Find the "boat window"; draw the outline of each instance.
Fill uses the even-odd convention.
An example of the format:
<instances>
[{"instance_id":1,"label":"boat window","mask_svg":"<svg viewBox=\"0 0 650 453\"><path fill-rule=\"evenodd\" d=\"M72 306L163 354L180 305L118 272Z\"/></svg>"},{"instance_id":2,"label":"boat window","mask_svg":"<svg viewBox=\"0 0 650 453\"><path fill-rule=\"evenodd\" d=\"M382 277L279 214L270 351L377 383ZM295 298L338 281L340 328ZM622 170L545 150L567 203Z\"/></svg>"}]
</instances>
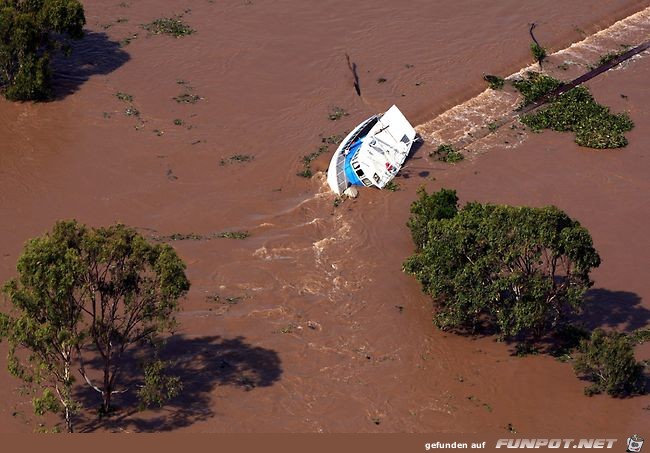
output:
<instances>
[{"instance_id":1,"label":"boat window","mask_svg":"<svg viewBox=\"0 0 650 453\"><path fill-rule=\"evenodd\" d=\"M362 139L367 135L377 122L379 117L373 116L367 120L367 121L353 137L351 137L349 141L345 143L344 148L347 152L351 147L357 140Z\"/></svg>"},{"instance_id":2,"label":"boat window","mask_svg":"<svg viewBox=\"0 0 650 453\"><path fill-rule=\"evenodd\" d=\"M369 133L372 128L377 123L378 119L377 117L374 117L369 119L368 123L360 130L359 136L363 137Z\"/></svg>"},{"instance_id":3,"label":"boat window","mask_svg":"<svg viewBox=\"0 0 650 453\"><path fill-rule=\"evenodd\" d=\"M374 173L373 176L374 181L378 183L379 183L380 178L378 174L376 173Z\"/></svg>"},{"instance_id":4,"label":"boat window","mask_svg":"<svg viewBox=\"0 0 650 453\"><path fill-rule=\"evenodd\" d=\"M367 178L363 178L362 181L363 184L368 187L372 185L371 181Z\"/></svg>"},{"instance_id":5,"label":"boat window","mask_svg":"<svg viewBox=\"0 0 650 453\"><path fill-rule=\"evenodd\" d=\"M363 171L359 168L357 170L356 168L356 173L359 177L363 178L365 176Z\"/></svg>"}]
</instances>

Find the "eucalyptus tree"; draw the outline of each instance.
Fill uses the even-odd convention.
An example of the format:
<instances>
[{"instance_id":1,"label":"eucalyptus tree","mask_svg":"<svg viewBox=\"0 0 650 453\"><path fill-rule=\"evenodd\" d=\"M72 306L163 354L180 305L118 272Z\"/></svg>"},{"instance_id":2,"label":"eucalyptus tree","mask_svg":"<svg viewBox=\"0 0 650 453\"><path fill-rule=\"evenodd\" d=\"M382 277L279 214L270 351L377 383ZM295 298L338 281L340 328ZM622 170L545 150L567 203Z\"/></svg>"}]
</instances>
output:
<instances>
[{"instance_id":1,"label":"eucalyptus tree","mask_svg":"<svg viewBox=\"0 0 650 453\"><path fill-rule=\"evenodd\" d=\"M470 203L458 210L454 191L443 190L430 195L422 190L412 207L412 216L409 223L417 250L404 264L404 270L413 275L421 282L424 291L434 297L438 309L434 319L441 328L473 332L481 325L493 328L502 336L529 334L538 337L560 323L566 315L580 310L585 292L592 284L588 273L600 264L600 258L594 247L589 232L560 209L551 206L539 208Z\"/></svg>"},{"instance_id":2,"label":"eucalyptus tree","mask_svg":"<svg viewBox=\"0 0 650 453\"><path fill-rule=\"evenodd\" d=\"M11 100L43 100L51 97L51 85L50 56L55 50L68 50L67 39L78 39L82 37L85 18L83 6L78 0L0 0L0 89L5 97Z\"/></svg>"},{"instance_id":3,"label":"eucalyptus tree","mask_svg":"<svg viewBox=\"0 0 650 453\"><path fill-rule=\"evenodd\" d=\"M18 277L6 283L4 289L12 305L12 311L8 314L0 314L2 336L7 338L9 343L8 366L10 373L20 378L35 396L33 401L36 412L42 414L47 411L62 413L69 433L73 431L73 416L79 405L73 395L75 364L78 360L79 348L86 338L82 330L83 270L84 266L78 251L85 231L70 224L58 223L50 234L29 241L17 263Z\"/></svg>"},{"instance_id":4,"label":"eucalyptus tree","mask_svg":"<svg viewBox=\"0 0 650 453\"><path fill-rule=\"evenodd\" d=\"M0 317L1 333L9 342L9 370L31 387L38 388L42 395L34 400L37 412L54 411L64 414L68 430L72 432L72 417L79 404L74 398L74 371L78 370L84 382L101 395L100 413L110 413L113 395L128 390L120 386L128 352L142 352L145 357L138 394L143 405L162 404L181 390L181 384L178 378L166 372L165 363L158 358L154 347L162 334L171 333L176 325L174 314L179 310L179 301L189 290L189 282L185 274L185 264L168 244L152 244L134 230L121 224L103 228L88 228L73 221L57 222L51 232L28 242L17 266L19 276L3 286L13 309ZM139 372L130 369L132 375Z\"/></svg>"}]
</instances>

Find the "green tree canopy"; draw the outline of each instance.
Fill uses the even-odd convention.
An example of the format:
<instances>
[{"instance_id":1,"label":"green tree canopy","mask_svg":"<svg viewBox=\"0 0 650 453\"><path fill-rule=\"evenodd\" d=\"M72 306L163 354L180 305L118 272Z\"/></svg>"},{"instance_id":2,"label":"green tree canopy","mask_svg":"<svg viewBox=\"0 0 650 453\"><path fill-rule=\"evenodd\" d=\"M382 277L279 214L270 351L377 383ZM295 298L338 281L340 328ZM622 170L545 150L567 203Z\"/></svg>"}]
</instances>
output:
<instances>
[{"instance_id":1,"label":"green tree canopy","mask_svg":"<svg viewBox=\"0 0 650 453\"><path fill-rule=\"evenodd\" d=\"M72 432L72 417L77 407L72 394L74 364L77 359L78 348L84 338L78 327L82 313L82 307L78 302L78 283L82 274L83 265L76 250L81 241L80 232L65 224L57 224L53 234L29 241L17 265L19 277L6 283L4 290L13 304L15 317L0 314L2 322L2 334L8 338L10 345L8 359L9 372L22 379L33 392L41 392L41 396L34 397L34 405L37 413L42 414L47 411L63 413L68 431Z\"/></svg>"},{"instance_id":2,"label":"green tree canopy","mask_svg":"<svg viewBox=\"0 0 650 453\"><path fill-rule=\"evenodd\" d=\"M577 374L584 379L592 382L592 385L585 388L585 394L590 396L604 392L612 396L619 397L629 396L635 394L644 393L645 385L643 381L643 364L637 362L634 356L633 343L628 335L618 332L612 332L608 333L600 329L596 329L592 333L590 338L582 341L579 350L579 355L574 364L574 368Z\"/></svg>"},{"instance_id":3,"label":"green tree canopy","mask_svg":"<svg viewBox=\"0 0 650 453\"><path fill-rule=\"evenodd\" d=\"M409 222L416 246L416 253L406 260L403 270L414 275L421 282L424 291L434 297L439 308L434 320L440 328L473 331L481 325L489 325L502 335L511 336L522 334L542 335L548 328L555 326L569 313L578 311L582 305L584 292L593 284L588 277L591 269L600 265L600 260L587 230L556 207L535 208L469 203L455 213L450 205L455 203L455 193L444 189L429 196L424 190L412 207L413 214Z\"/></svg>"},{"instance_id":4,"label":"green tree canopy","mask_svg":"<svg viewBox=\"0 0 650 453\"><path fill-rule=\"evenodd\" d=\"M50 77L50 53L54 50L65 46L64 38L80 39L83 35L83 27L85 23L84 8L78 0L0 0L0 89L9 100L43 100L51 97Z\"/></svg>"},{"instance_id":5,"label":"green tree canopy","mask_svg":"<svg viewBox=\"0 0 650 453\"><path fill-rule=\"evenodd\" d=\"M419 187L418 192L419 198L412 203L410 210L412 215L408 220L407 225L410 229L413 240L418 250L421 250L425 245L428 239L428 222L452 218L457 214L458 208L457 209L458 198L455 190L443 189L428 196L424 187Z\"/></svg>"},{"instance_id":6,"label":"green tree canopy","mask_svg":"<svg viewBox=\"0 0 650 453\"><path fill-rule=\"evenodd\" d=\"M70 371L78 368L85 382L101 394L101 409L103 413L110 411L112 395L119 392L119 379L125 353L132 346L154 344L158 334L171 331L175 325L174 313L179 309L178 301L190 288L185 273L185 265L169 245L149 243L132 229L120 224L105 228L88 228L73 221L57 222L52 232L28 242L17 266L19 276L5 285L4 290L12 304L12 313L1 317L2 334L10 343L9 370L29 384L43 389L43 397L34 402L38 411L51 410L64 413L68 426L72 430L71 417L77 405L72 396L73 379ZM146 367L142 394L146 404L162 404L165 398L174 396L181 387L178 379L165 373L163 364L154 354ZM97 382L86 364L87 359L97 360L102 366L94 366L94 374L100 376Z\"/></svg>"},{"instance_id":7,"label":"green tree canopy","mask_svg":"<svg viewBox=\"0 0 650 453\"><path fill-rule=\"evenodd\" d=\"M118 379L123 364L122 359L128 347L137 344L151 344L158 333L172 331L176 325L173 314L179 309L177 300L189 290L189 282L184 273L185 265L168 244L152 245L133 230L121 224L105 228L99 228L85 235L80 254L84 262L84 279L82 285L90 288L90 296L85 300L84 309L88 323L88 334L103 363L101 381L98 385L92 383L82 360L82 373L87 382L102 395L102 411L110 411L112 394L117 393Z\"/></svg>"}]
</instances>

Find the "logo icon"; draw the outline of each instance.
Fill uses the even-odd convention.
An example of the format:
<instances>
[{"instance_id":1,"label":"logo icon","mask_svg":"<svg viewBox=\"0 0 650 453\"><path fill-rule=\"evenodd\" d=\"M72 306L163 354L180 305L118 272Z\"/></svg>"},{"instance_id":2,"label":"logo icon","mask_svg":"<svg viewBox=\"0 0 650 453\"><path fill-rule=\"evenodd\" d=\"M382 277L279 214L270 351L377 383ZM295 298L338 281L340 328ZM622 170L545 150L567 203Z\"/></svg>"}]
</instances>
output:
<instances>
[{"instance_id":1,"label":"logo icon","mask_svg":"<svg viewBox=\"0 0 650 453\"><path fill-rule=\"evenodd\" d=\"M636 434L635 434L628 438L627 441L627 447L626 452L631 453L639 453L641 450L644 441L645 440Z\"/></svg>"}]
</instances>

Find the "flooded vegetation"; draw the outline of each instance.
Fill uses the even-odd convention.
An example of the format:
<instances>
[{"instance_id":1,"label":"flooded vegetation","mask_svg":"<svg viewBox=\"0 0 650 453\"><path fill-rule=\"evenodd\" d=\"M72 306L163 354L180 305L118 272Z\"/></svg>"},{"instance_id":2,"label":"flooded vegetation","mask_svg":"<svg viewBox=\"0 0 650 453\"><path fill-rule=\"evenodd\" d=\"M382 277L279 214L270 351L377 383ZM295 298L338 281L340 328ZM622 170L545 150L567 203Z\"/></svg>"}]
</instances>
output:
<instances>
[{"instance_id":1,"label":"flooded vegetation","mask_svg":"<svg viewBox=\"0 0 650 453\"><path fill-rule=\"evenodd\" d=\"M625 384L616 373L606 374L599 347L610 348L633 375L650 357L650 343L643 341L650 318L647 260L649 91L650 59L646 51L594 79L568 97L519 121L516 108L546 93L561 80L573 80L610 54L648 39L649 2L636 0L596 3L586 0L525 3L510 0L479 6L469 0L404 7L393 2L264 2L177 0L128 2L83 1L86 20L83 39L71 39L69 56L52 55L49 103L0 101L0 282L18 277L16 265L28 239L44 236L59 219L74 219L91 229L126 224L157 248L169 248L185 264L189 290L183 286L174 328L145 373L138 348L124 355L123 385L131 389L117 398L109 417L97 418L98 395L75 370L75 431L304 432L460 432L538 435L564 430L592 438L607 432L642 432L650 421L650 397ZM592 271L581 305L568 318L585 332L527 342L488 335L460 335L434 327L435 304L416 279L401 269L416 248L406 224L420 186L430 195L444 187L455 190L459 205L555 207L587 230L603 263ZM422 137L396 179L392 191L361 189L357 198L336 198L328 189L323 170L344 135L365 118L389 108L396 103ZM21 393L19 380L1 371L3 432L29 432L58 421L34 415L30 398ZM542 66L531 60L530 20L546 53ZM627 145L617 150L590 150L573 141L583 130L584 144ZM152 384L161 373L169 378L166 403ZM530 71L542 74L520 92L511 85L515 79L530 82ZM0 368L7 368L8 343L0 342ZM139 412L137 385L150 407ZM89 374L101 373L99 363L87 363ZM548 127L573 134L531 131ZM612 398L621 389L635 397Z\"/></svg>"}]
</instances>

